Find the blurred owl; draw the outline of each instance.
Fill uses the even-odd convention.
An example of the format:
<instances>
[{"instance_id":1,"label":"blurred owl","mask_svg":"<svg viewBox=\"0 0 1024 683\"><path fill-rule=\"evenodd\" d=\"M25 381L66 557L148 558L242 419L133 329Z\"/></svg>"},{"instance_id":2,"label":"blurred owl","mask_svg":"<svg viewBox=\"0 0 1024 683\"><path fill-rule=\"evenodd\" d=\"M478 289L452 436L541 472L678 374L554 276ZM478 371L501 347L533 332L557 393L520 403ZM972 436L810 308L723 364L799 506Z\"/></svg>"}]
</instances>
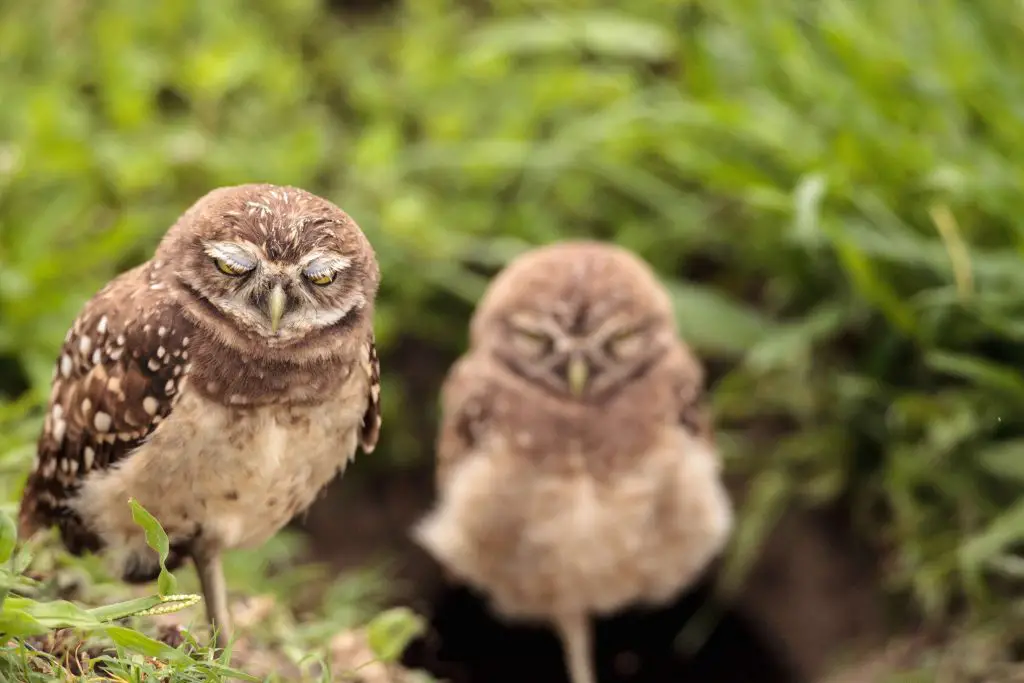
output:
<instances>
[{"instance_id":1,"label":"blurred owl","mask_svg":"<svg viewBox=\"0 0 1024 683\"><path fill-rule=\"evenodd\" d=\"M539 248L522 255L497 276L482 299L471 322L470 347L451 369L442 391L442 420L437 447L438 502L412 533L453 577L485 592L498 613L508 618L551 623L560 635L572 683L595 683L589 618L635 604L665 603L693 583L725 546L733 525L732 506L720 477L720 461L704 404L702 368L677 335L670 298L645 263L626 250L598 242L567 242Z\"/></svg>"},{"instance_id":2,"label":"blurred owl","mask_svg":"<svg viewBox=\"0 0 1024 683\"><path fill-rule=\"evenodd\" d=\"M159 560L134 522L128 502L133 496L163 524L171 542L170 568L194 559L219 645L227 642L230 626L220 554L225 549L260 545L306 507L354 456L357 446L372 452L380 429L379 370L372 329L373 306L380 276L372 246L352 219L334 204L298 188L255 184L216 189L198 200L166 233L153 259L115 278L86 304L69 331L57 361L37 458L23 495L20 513L21 534L56 524L70 552L104 551L123 580L140 583L157 577Z\"/></svg>"}]
</instances>

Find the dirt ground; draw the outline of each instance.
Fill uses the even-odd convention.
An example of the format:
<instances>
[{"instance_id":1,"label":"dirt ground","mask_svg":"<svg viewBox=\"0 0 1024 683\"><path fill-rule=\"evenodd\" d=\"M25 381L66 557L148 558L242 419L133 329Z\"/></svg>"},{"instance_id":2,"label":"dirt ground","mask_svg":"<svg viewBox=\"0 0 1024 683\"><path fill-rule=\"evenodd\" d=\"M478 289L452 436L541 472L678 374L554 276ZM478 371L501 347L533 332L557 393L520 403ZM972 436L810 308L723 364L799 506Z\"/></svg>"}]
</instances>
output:
<instances>
[{"instance_id":1,"label":"dirt ground","mask_svg":"<svg viewBox=\"0 0 1024 683\"><path fill-rule=\"evenodd\" d=\"M881 644L885 630L869 556L853 546L834 512L792 513L781 520L736 602L719 605L710 588L714 569L701 585L660 610L630 610L596 622L597 671L602 683L752 683L810 683L826 677L835 662L846 660ZM492 616L481 597L459 586L445 585L437 565L408 539L407 529L428 507L433 495L429 468L369 477L348 477L312 509L303 526L312 534L316 554L343 570L385 557L392 559L402 592L395 598L430 618L431 632L408 648L403 663L454 683L566 683L558 641L547 628L503 623ZM688 656L672 644L691 616L710 604L719 608L720 618L701 648Z\"/></svg>"}]
</instances>

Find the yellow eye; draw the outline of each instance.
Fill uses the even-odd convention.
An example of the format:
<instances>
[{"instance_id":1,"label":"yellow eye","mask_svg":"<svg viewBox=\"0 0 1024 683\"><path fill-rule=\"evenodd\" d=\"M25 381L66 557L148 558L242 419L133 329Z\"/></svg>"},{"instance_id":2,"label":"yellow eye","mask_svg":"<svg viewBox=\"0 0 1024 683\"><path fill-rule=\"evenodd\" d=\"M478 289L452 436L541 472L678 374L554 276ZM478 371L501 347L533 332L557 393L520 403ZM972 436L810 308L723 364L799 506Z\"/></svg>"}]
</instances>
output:
<instances>
[{"instance_id":1,"label":"yellow eye","mask_svg":"<svg viewBox=\"0 0 1024 683\"><path fill-rule=\"evenodd\" d=\"M227 275L236 277L244 275L252 270L252 268L241 265L225 259L215 257L214 262L218 269L223 273Z\"/></svg>"},{"instance_id":2,"label":"yellow eye","mask_svg":"<svg viewBox=\"0 0 1024 683\"><path fill-rule=\"evenodd\" d=\"M309 281L314 284L320 286L325 286L330 284L335 280L336 274L331 271L320 271L322 272L307 273L306 276Z\"/></svg>"}]
</instances>

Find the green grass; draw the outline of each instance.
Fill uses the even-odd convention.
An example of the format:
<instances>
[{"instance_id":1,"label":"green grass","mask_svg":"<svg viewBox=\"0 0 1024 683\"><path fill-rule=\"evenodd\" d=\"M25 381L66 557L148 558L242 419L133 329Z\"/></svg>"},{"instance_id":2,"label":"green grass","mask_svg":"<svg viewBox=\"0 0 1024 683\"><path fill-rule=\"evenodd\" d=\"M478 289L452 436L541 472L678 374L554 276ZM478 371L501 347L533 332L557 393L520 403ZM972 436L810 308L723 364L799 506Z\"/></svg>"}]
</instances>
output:
<instances>
[{"instance_id":1,"label":"green grass","mask_svg":"<svg viewBox=\"0 0 1024 683\"><path fill-rule=\"evenodd\" d=\"M843 501L863 538L878 552L885 585L894 600L937 624L957 615L979 620L1019 614L1020 545L1024 535L1024 415L1022 258L1024 6L968 0L820 0L665 0L552 2L407 0L368 15L329 9L313 0L151 4L135 0L51 1L0 6L0 375L0 467L8 497L15 497L36 430L56 348L80 304L114 272L147 257L163 230L195 198L216 185L261 180L301 185L334 199L358 220L377 250L384 276L376 325L384 372L384 433L381 447L365 467L396 467L429 459L436 400L408 370L436 378L465 343L466 321L491 272L530 245L581 235L615 240L651 260L676 298L681 332L724 372L713 393L730 469L753 480L734 549L739 575L782 508Z\"/></svg>"},{"instance_id":2,"label":"green grass","mask_svg":"<svg viewBox=\"0 0 1024 683\"><path fill-rule=\"evenodd\" d=\"M195 622L205 631L200 611L188 610L200 603L201 595L179 592L177 578L164 567L169 540L157 521L133 500L133 517L146 533L147 543L159 554L161 569L155 593L87 609L58 595L69 590L93 602L96 595L124 595L129 589L112 581L99 570L82 577L83 563L66 561L52 536L37 537L18 545L14 523L8 512L0 512L0 680L24 682L63 680L165 681L169 683L232 680L331 680L330 637L347 629L365 626L368 646L376 659L351 664L353 670L374 661L395 662L410 640L423 632L423 619L403 607L380 611L380 600L387 597L374 583L381 577L371 574L331 580L311 572L316 565L305 565L305 580L319 582L321 609L303 612L304 623L296 623L297 596L290 571L282 583L264 573L268 559L291 559L296 548L282 550L279 543L248 558L248 578L229 567L232 588L270 597L271 607L261 622L247 629L247 652L277 652L278 669L292 663L299 678L284 673L265 679L244 671L247 657L233 652L234 644L219 654L207 646L207 633L193 634L189 627ZM192 611L192 618L175 619L174 625L150 623L155 616L173 615L184 610ZM336 676L352 672L334 670ZM32 576L46 574L44 581Z\"/></svg>"}]
</instances>

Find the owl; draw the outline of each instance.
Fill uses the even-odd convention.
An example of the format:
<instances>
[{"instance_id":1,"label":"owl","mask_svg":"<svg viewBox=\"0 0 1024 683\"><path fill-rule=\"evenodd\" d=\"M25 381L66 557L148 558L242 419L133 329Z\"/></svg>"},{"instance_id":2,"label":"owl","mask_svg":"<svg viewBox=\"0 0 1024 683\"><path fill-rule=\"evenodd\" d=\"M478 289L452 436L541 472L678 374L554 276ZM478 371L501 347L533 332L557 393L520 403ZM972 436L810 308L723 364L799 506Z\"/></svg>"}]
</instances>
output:
<instances>
[{"instance_id":1,"label":"owl","mask_svg":"<svg viewBox=\"0 0 1024 683\"><path fill-rule=\"evenodd\" d=\"M441 392L442 417L437 445L437 502L413 529L413 537L436 559L450 577L484 592L497 613L508 619L549 623L558 632L572 683L595 683L589 618L632 605L665 603L697 579L728 541L733 525L733 508L723 484L711 424L704 401L702 368L677 334L670 298L642 259L609 243L562 242L524 253L492 281L471 321L469 349L449 371Z\"/></svg>"},{"instance_id":2,"label":"owl","mask_svg":"<svg viewBox=\"0 0 1024 683\"><path fill-rule=\"evenodd\" d=\"M224 550L260 545L314 501L320 491L351 462L358 447L369 454L376 445L380 427L379 368L371 322L380 274L373 249L355 222L333 203L298 188L251 184L213 190L190 207L165 234L152 259L116 277L86 303L66 336L57 361L37 455L22 496L18 522L22 535L56 525L70 553L103 553L116 575L133 584L156 578L160 563L133 519L128 500L134 498L161 522L170 540L169 569L193 559L219 646L226 645L231 631L221 559Z\"/></svg>"}]
</instances>

